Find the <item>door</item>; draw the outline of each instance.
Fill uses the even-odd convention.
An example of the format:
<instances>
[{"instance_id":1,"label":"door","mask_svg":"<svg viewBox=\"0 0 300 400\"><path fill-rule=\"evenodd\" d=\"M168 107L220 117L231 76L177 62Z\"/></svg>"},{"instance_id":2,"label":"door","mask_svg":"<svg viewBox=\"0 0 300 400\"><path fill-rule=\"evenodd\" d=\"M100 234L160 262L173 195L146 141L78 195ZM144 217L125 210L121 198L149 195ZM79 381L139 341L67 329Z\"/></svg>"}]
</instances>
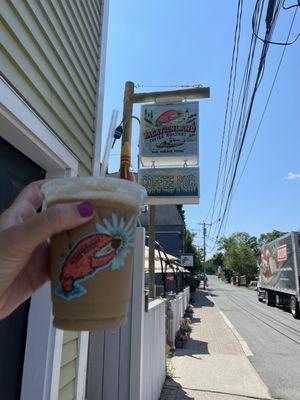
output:
<instances>
[{"instance_id":1,"label":"door","mask_svg":"<svg viewBox=\"0 0 300 400\"><path fill-rule=\"evenodd\" d=\"M30 305L30 299L25 302L12 314L0 322L0 399L11 400L18 400L20 397L26 339L28 313ZM7 208L22 189L30 182L45 178L45 171L0 137L0 214Z\"/></svg>"}]
</instances>

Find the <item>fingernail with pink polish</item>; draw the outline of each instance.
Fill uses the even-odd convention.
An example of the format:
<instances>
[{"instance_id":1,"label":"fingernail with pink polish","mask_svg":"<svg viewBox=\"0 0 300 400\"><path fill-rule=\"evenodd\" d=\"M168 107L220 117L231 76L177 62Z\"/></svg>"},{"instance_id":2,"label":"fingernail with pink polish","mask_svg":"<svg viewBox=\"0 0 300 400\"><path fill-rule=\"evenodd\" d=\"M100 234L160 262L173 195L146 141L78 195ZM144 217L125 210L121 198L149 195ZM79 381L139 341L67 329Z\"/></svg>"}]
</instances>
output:
<instances>
[{"instance_id":1,"label":"fingernail with pink polish","mask_svg":"<svg viewBox=\"0 0 300 400\"><path fill-rule=\"evenodd\" d=\"M93 214L94 210L94 208L91 203L85 202L84 203L78 204L77 207L79 213L81 217L85 217L85 218L89 217Z\"/></svg>"}]
</instances>

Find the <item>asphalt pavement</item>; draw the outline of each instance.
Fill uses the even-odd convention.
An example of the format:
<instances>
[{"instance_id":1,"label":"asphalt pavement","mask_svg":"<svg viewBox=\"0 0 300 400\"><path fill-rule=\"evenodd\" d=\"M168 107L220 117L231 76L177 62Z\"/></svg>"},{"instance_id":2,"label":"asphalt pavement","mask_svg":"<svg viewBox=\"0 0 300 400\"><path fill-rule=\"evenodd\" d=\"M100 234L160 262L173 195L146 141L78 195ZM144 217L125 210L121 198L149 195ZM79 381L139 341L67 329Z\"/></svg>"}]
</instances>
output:
<instances>
[{"instance_id":1,"label":"asphalt pavement","mask_svg":"<svg viewBox=\"0 0 300 400\"><path fill-rule=\"evenodd\" d=\"M270 391L272 398L287 400L300 400L300 320L294 320L289 311L278 307L269 307L264 303L259 303L255 291L240 287L236 287L224 283L214 276L209 277L209 278L209 294L214 303L230 322L238 334L243 340L249 351L248 359Z\"/></svg>"}]
</instances>

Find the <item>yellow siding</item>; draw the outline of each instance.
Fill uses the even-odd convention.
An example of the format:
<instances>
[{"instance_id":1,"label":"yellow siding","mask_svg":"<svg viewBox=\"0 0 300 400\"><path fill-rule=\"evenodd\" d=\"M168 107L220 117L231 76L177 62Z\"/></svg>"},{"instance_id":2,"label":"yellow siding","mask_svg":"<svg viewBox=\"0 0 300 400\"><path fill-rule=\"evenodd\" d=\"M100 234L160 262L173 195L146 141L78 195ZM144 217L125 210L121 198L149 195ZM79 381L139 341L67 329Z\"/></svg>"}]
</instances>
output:
<instances>
[{"instance_id":1,"label":"yellow siding","mask_svg":"<svg viewBox=\"0 0 300 400\"><path fill-rule=\"evenodd\" d=\"M74 340L78 338L78 332L74 331L66 331L64 332L63 343L64 345L69 342Z\"/></svg>"},{"instance_id":2,"label":"yellow siding","mask_svg":"<svg viewBox=\"0 0 300 400\"><path fill-rule=\"evenodd\" d=\"M76 360L73 360L73 361L67 364L61 368L60 384L59 386L60 390L65 386L70 383L70 382L75 381L76 375Z\"/></svg>"},{"instance_id":3,"label":"yellow siding","mask_svg":"<svg viewBox=\"0 0 300 400\"><path fill-rule=\"evenodd\" d=\"M58 400L74 400L75 396L75 386L74 381L72 381L61 389L59 393L59 397Z\"/></svg>"},{"instance_id":4,"label":"yellow siding","mask_svg":"<svg viewBox=\"0 0 300 400\"><path fill-rule=\"evenodd\" d=\"M79 336L78 332L65 331L64 333L61 363L61 370L59 388L59 400L71 400L75 398L75 387L77 368L78 346L78 340Z\"/></svg>"},{"instance_id":5,"label":"yellow siding","mask_svg":"<svg viewBox=\"0 0 300 400\"><path fill-rule=\"evenodd\" d=\"M61 363L61 366L63 366L77 358L78 353L77 350L77 340L73 340L65 344L63 348Z\"/></svg>"},{"instance_id":6,"label":"yellow siding","mask_svg":"<svg viewBox=\"0 0 300 400\"><path fill-rule=\"evenodd\" d=\"M101 0L88 0L84 1L74 0L6 0L1 3L1 22L0 32L1 40L0 69L3 76L40 116L76 157L79 161L79 174L85 175L90 173L93 144L96 92L99 57L99 38L101 15Z\"/></svg>"}]
</instances>

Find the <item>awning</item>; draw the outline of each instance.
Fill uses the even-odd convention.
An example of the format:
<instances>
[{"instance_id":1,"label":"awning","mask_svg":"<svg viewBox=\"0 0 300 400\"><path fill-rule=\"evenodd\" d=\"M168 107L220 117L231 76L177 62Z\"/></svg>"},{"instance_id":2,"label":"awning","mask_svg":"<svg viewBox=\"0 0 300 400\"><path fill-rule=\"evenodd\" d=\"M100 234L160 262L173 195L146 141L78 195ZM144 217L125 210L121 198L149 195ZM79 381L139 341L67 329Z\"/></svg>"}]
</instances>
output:
<instances>
[{"instance_id":1,"label":"awning","mask_svg":"<svg viewBox=\"0 0 300 400\"><path fill-rule=\"evenodd\" d=\"M172 262L178 266L174 268L174 269L169 266L168 266L166 271L165 266L165 262L163 261L163 268L164 272L170 273L177 272L179 268L180 271L185 272L189 272L182 268L183 267L178 267L179 259L176 257L167 253L166 254L168 259L172 264ZM161 263L158 250L155 250L155 273L160 273L162 272ZM149 268L149 247L145 245L145 272L148 272ZM166 258L165 254L161 251L161 255L163 260L166 260Z\"/></svg>"}]
</instances>

